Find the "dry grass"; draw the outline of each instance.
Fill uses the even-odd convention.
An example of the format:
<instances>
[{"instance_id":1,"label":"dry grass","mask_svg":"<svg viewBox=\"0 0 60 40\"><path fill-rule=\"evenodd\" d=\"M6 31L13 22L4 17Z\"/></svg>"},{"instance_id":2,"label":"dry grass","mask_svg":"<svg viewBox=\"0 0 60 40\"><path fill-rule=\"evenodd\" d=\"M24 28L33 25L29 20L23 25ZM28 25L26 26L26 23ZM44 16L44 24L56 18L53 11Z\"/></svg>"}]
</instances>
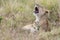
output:
<instances>
[{"instance_id":1,"label":"dry grass","mask_svg":"<svg viewBox=\"0 0 60 40\"><path fill-rule=\"evenodd\" d=\"M21 27L23 27L24 25L32 23L35 20L35 17L33 15L34 0L0 0L0 40L60 40L60 28L56 28L54 27L51 32L40 32L40 31L34 34L29 34L28 33L21 30ZM52 0L51 1L50 0L46 0L46 1L45 0L38 0L38 3L43 5L48 8L46 8L51 10L52 9L52 5L54 5L53 7L55 7L55 9L57 8L57 5L56 5L56 8L55 5L54 5L55 3L58 4L56 3L56 0L55 0L52 2ZM50 2L52 2L52 5L51 4ZM46 1L48 1L46 2ZM53 18L54 18L54 17Z\"/></svg>"}]
</instances>

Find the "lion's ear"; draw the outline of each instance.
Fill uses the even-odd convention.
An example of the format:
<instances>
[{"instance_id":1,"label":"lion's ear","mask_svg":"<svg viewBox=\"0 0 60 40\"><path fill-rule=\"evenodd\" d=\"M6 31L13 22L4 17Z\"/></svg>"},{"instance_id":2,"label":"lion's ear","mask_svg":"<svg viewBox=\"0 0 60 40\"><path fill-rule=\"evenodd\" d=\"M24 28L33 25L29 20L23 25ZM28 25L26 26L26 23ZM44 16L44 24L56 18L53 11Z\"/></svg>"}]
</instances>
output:
<instances>
[{"instance_id":1,"label":"lion's ear","mask_svg":"<svg viewBox=\"0 0 60 40\"><path fill-rule=\"evenodd\" d=\"M46 9L45 13L49 13L48 9L47 11Z\"/></svg>"},{"instance_id":2,"label":"lion's ear","mask_svg":"<svg viewBox=\"0 0 60 40\"><path fill-rule=\"evenodd\" d=\"M44 15L48 15L49 13L49 11L47 10L45 10Z\"/></svg>"}]
</instances>

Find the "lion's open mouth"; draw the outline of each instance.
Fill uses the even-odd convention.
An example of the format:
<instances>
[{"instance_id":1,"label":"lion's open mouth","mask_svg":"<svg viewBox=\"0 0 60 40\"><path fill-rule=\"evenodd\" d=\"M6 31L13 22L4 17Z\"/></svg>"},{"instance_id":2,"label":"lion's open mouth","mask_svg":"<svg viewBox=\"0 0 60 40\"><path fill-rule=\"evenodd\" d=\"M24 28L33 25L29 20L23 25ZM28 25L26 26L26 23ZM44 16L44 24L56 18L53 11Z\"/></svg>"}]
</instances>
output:
<instances>
[{"instance_id":1,"label":"lion's open mouth","mask_svg":"<svg viewBox=\"0 0 60 40\"><path fill-rule=\"evenodd\" d=\"M34 13L35 11L35 13L39 13L39 10L36 6L35 9Z\"/></svg>"}]
</instances>

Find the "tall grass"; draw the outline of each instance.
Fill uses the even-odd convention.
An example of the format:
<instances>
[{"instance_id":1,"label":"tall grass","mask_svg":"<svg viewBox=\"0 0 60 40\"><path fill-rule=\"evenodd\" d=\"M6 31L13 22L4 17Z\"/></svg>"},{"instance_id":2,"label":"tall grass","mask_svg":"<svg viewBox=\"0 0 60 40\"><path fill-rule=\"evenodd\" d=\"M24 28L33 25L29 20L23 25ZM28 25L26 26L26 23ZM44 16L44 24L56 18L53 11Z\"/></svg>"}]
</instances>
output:
<instances>
[{"instance_id":1,"label":"tall grass","mask_svg":"<svg viewBox=\"0 0 60 40\"><path fill-rule=\"evenodd\" d=\"M1 9L3 7L2 11L0 11L1 12L0 15L4 16L5 21L7 17L7 22L8 22L6 26L9 24L10 25L12 24L10 23L14 23L11 25L15 24L18 25L18 24L24 25L25 23L29 23L29 20L32 24L32 21L36 18L32 18L35 17L31 14L33 14L32 7L33 9L33 1L31 0L24 0L26 1L22 0L1 0L1 5L2 5ZM11 22L12 20L13 22ZM30 4L30 2L31 2L31 3ZM5 22L5 24L6 24L6 23ZM22 23L23 24L21 24L21 23Z\"/></svg>"},{"instance_id":2,"label":"tall grass","mask_svg":"<svg viewBox=\"0 0 60 40\"><path fill-rule=\"evenodd\" d=\"M51 10L52 11L50 15L50 19L54 21L58 20L58 13L59 5L57 0L0 0L0 15L3 16L4 20L8 20L5 22L1 22L6 24L7 24L6 27L9 23L9 27L11 24L14 25L17 27L20 23L22 25L27 25L25 24L32 23L35 19L35 17L33 15L33 11L35 3L33 2L37 1L37 3L42 5L49 10ZM12 21L12 22L11 23L11 21ZM7 22L8 23L6 23L6 22ZM17 25L17 26L16 26L16 25Z\"/></svg>"},{"instance_id":3,"label":"tall grass","mask_svg":"<svg viewBox=\"0 0 60 40\"><path fill-rule=\"evenodd\" d=\"M59 4L57 0L0 0L0 40L4 39L4 40L9 40L12 39L13 40L13 38L18 38L20 39L23 38L21 37L21 33L16 33L16 31L19 31L20 32L20 29L23 26L27 24L33 23L35 19L35 17L33 16L33 9L34 9L34 5L36 4L34 2L37 1L37 2L39 5L41 4L41 5L43 5L44 7L47 8L48 10L51 10L53 12L50 15L50 19L54 21L57 20L58 17L57 18L58 10L59 10ZM59 29L57 29L57 31L54 32L54 30L52 32L47 32L47 33L44 32L44 33L42 33L40 31L41 35L43 35L43 36L40 36L38 38L42 40L45 40L46 38L48 40L51 39L51 40L54 40L54 38L55 38L55 40L57 39L55 37L56 37L55 34L54 35L55 37L52 36L51 38L51 35L53 35L53 33L58 33L59 32L60 33L60 30L59 30L60 28ZM57 34L58 35L57 37L59 37L60 38L59 36L60 34ZM12 35L16 34L15 36L12 36ZM25 37L22 33L23 37ZM19 35L18 37L16 35ZM33 36L34 37L35 35ZM47 34L45 35L45 34ZM1 36L1 35L3 35ZM45 38L45 37L47 37ZM12 29L13 29L13 30ZM11 31L12 30L12 31ZM15 31L14 31L15 30ZM38 34L37 34L38 35ZM20 38L21 37L21 38ZM16 39L15 39L16 40ZM24 39L25 40L25 39Z\"/></svg>"}]
</instances>

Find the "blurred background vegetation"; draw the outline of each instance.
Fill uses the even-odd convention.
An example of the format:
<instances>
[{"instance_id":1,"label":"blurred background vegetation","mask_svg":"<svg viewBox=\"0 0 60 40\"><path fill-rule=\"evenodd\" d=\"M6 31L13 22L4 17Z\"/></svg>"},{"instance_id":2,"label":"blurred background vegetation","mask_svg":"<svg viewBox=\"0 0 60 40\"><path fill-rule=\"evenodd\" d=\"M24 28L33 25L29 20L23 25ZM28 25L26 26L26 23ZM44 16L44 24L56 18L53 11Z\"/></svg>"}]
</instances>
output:
<instances>
[{"instance_id":1,"label":"blurred background vegetation","mask_svg":"<svg viewBox=\"0 0 60 40\"><path fill-rule=\"evenodd\" d=\"M32 23L35 20L35 17L33 16L33 9L34 9L35 1L37 1L37 3L42 5L45 7L49 10L53 11L51 12L50 17L50 19L54 21L55 20L59 19L57 18L58 16L57 15L58 15L58 10L59 10L59 3L58 0L0 0L0 16L2 16L3 18L0 18L0 19L7 20L7 21L3 22L4 24L6 24L7 27L9 26L11 26L11 21L13 21L12 25L15 25L16 26L21 24L21 25L26 25L27 23ZM9 25L8 24L9 24ZM15 24L16 24L16 25ZM8 26L7 26L8 25Z\"/></svg>"},{"instance_id":2,"label":"blurred background vegetation","mask_svg":"<svg viewBox=\"0 0 60 40\"><path fill-rule=\"evenodd\" d=\"M10 28L14 29L18 29L17 30L23 26L27 24L33 23L35 19L34 14L33 16L33 11L35 3L35 1L38 1L36 2L40 5L41 4L42 5L49 10L51 10L50 19L53 21L59 20L58 17L60 9L59 5L60 7L60 2L59 4L60 0L4 0L0 0L0 27L2 31L2 32L6 32L5 31L10 29ZM7 35L5 39L9 38L7 37Z\"/></svg>"}]
</instances>

